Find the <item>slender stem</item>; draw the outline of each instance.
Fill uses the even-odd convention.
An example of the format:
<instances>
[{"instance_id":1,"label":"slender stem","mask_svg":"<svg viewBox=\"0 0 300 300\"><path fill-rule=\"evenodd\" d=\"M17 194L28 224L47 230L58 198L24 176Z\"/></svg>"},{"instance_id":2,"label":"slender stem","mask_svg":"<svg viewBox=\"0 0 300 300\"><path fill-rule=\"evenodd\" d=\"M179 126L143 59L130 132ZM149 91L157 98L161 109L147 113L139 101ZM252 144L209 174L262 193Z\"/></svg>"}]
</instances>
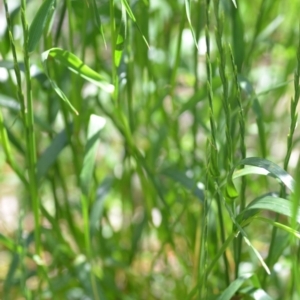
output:
<instances>
[{"instance_id":1,"label":"slender stem","mask_svg":"<svg viewBox=\"0 0 300 300\"><path fill-rule=\"evenodd\" d=\"M23 31L24 41L23 52L24 50L25 77L26 83L26 87L27 109L25 114L26 120L26 135L28 167L29 179L29 185L34 217L35 226L34 231L36 247L36 253L39 257L41 253L41 243L40 220L40 205L38 197L38 191L36 173L36 148L34 126L33 102L32 97L31 77L30 72L30 63L28 47L28 25L26 19L26 1L22 0L21 5L21 15Z\"/></svg>"},{"instance_id":2,"label":"slender stem","mask_svg":"<svg viewBox=\"0 0 300 300\"><path fill-rule=\"evenodd\" d=\"M113 84L115 87L114 93L113 94L113 98L116 102L116 104L118 107L120 103L117 102L118 94L118 82L117 71L114 57L115 55L116 32L115 15L115 13L114 0L110 0L110 20L111 40L111 48L112 72L112 78Z\"/></svg>"}]
</instances>

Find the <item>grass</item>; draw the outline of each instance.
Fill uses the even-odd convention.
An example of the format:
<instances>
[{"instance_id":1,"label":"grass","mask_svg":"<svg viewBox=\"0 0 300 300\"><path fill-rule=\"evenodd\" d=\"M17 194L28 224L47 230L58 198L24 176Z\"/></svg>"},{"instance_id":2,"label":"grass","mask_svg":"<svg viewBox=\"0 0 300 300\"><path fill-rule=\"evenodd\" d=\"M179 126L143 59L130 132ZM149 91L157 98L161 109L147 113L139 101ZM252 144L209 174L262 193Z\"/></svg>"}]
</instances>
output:
<instances>
[{"instance_id":1,"label":"grass","mask_svg":"<svg viewBox=\"0 0 300 300\"><path fill-rule=\"evenodd\" d=\"M1 198L0 254L1 260L0 299L220 299L298 299L300 295L298 281L299 249L299 135L297 129L299 93L300 54L299 5L295 0L287 6L281 1L255 1L255 5L241 2L210 0L186 1L98 1L94 0L76 1L4 1L1 14L6 26L1 33L0 60L0 179Z\"/></svg>"}]
</instances>

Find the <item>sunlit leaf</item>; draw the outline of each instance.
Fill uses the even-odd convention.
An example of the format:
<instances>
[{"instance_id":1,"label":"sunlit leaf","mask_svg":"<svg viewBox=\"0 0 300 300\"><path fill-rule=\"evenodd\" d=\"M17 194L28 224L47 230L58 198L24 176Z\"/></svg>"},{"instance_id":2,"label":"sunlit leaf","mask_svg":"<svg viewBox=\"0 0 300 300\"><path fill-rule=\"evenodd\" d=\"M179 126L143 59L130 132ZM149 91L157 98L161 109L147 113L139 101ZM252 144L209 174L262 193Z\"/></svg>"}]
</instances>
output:
<instances>
[{"instance_id":1,"label":"sunlit leaf","mask_svg":"<svg viewBox=\"0 0 300 300\"><path fill-rule=\"evenodd\" d=\"M193 27L191 20L191 15L189 14L191 14L190 10L191 10L190 0L185 0L185 6L187 19L190 27L191 32L193 37L194 43L197 49L198 49L198 41L197 41L195 33Z\"/></svg>"},{"instance_id":2,"label":"sunlit leaf","mask_svg":"<svg viewBox=\"0 0 300 300\"><path fill-rule=\"evenodd\" d=\"M231 198L237 197L238 193L236 189L232 180L234 178L234 174L235 170L238 166L247 165L258 167L262 169L260 174L267 175L277 178L280 182L284 184L289 190L293 191L294 187L294 179L284 170L276 164L268 160L257 157L251 157L244 159L239 162L235 166L231 171L227 179L227 195ZM246 171L238 171L240 176L243 176L247 174L257 174L257 169L251 169Z\"/></svg>"},{"instance_id":3,"label":"sunlit leaf","mask_svg":"<svg viewBox=\"0 0 300 300\"><path fill-rule=\"evenodd\" d=\"M59 48L52 48L42 53L42 59L44 62L50 57L54 59L63 65L76 74L77 74L88 81L94 84L108 93L112 93L115 87L107 82L106 83L106 78L95 71L82 62L77 56L70 52Z\"/></svg>"},{"instance_id":4,"label":"sunlit leaf","mask_svg":"<svg viewBox=\"0 0 300 300\"><path fill-rule=\"evenodd\" d=\"M126 36L127 26L127 22L126 11L124 6L122 3L122 15L121 22L118 33L115 47L114 56L114 60L116 67L118 67L120 63L122 55L125 45Z\"/></svg>"},{"instance_id":5,"label":"sunlit leaf","mask_svg":"<svg viewBox=\"0 0 300 300\"><path fill-rule=\"evenodd\" d=\"M91 115L88 128L88 133L84 156L83 165L80 175L80 184L82 193L86 196L88 196L92 180L92 176L94 168L95 163L96 153L99 143L99 134L101 130L104 126L106 122L104 118L95 115Z\"/></svg>"}]
</instances>

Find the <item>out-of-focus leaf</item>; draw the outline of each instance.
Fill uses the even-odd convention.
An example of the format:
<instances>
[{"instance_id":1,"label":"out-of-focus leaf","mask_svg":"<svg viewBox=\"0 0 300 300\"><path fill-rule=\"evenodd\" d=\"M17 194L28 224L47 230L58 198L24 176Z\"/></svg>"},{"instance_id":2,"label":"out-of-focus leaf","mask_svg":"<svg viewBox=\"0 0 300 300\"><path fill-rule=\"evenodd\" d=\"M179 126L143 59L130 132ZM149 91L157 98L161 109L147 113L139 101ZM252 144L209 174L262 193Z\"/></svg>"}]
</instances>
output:
<instances>
[{"instance_id":1,"label":"out-of-focus leaf","mask_svg":"<svg viewBox=\"0 0 300 300\"><path fill-rule=\"evenodd\" d=\"M20 104L14 99L8 96L1 94L0 95L0 106L8 108L14 111L19 111L20 109Z\"/></svg>"},{"instance_id":2,"label":"out-of-focus leaf","mask_svg":"<svg viewBox=\"0 0 300 300\"><path fill-rule=\"evenodd\" d=\"M101 219L105 202L106 196L109 192L112 185L114 179L111 177L106 177L98 188L97 190L96 199L91 209L90 216L90 226L91 236L99 227L99 223Z\"/></svg>"},{"instance_id":3,"label":"out-of-focus leaf","mask_svg":"<svg viewBox=\"0 0 300 300\"><path fill-rule=\"evenodd\" d=\"M121 0L121 1L125 8L127 12L127 13L134 23L141 34L143 39L146 44L148 48L150 47L148 42L141 30L137 23L136 19L127 1L125 0Z\"/></svg>"},{"instance_id":4,"label":"out-of-focus leaf","mask_svg":"<svg viewBox=\"0 0 300 300\"><path fill-rule=\"evenodd\" d=\"M37 176L39 181L45 176L52 165L53 165L57 158L60 153L67 144L68 142L67 132L65 129L59 133L52 141L52 142L39 158L37 164Z\"/></svg>"},{"instance_id":5,"label":"out-of-focus leaf","mask_svg":"<svg viewBox=\"0 0 300 300\"><path fill-rule=\"evenodd\" d=\"M248 274L242 275L232 282L223 292L217 299L218 300L230 300L239 289L244 282L252 276L251 272L250 274Z\"/></svg>"},{"instance_id":6,"label":"out-of-focus leaf","mask_svg":"<svg viewBox=\"0 0 300 300\"><path fill-rule=\"evenodd\" d=\"M105 45L106 47L105 35L104 37L103 29L101 21L100 14L98 10L97 4L95 0L93 0L92 3L91 8L93 13L95 17L96 24L98 27L100 32Z\"/></svg>"},{"instance_id":7,"label":"out-of-focus leaf","mask_svg":"<svg viewBox=\"0 0 300 300\"><path fill-rule=\"evenodd\" d=\"M89 120L88 133L87 140L85 148L85 153L83 162L83 166L81 171L80 178L81 192L86 196L88 196L94 168L96 152L99 144L99 134L101 130L104 126L106 122L105 118L95 115L91 115Z\"/></svg>"},{"instance_id":8,"label":"out-of-focus leaf","mask_svg":"<svg viewBox=\"0 0 300 300\"><path fill-rule=\"evenodd\" d=\"M273 300L273 298L268 295L263 289L259 288L250 287L246 287L240 290L241 295L242 294L245 294L251 297L252 299L257 300Z\"/></svg>"},{"instance_id":9,"label":"out-of-focus leaf","mask_svg":"<svg viewBox=\"0 0 300 300\"><path fill-rule=\"evenodd\" d=\"M189 25L193 38L195 46L197 49L198 51L198 41L197 41L195 33L193 27L191 20L191 9L190 0L185 0L185 6L186 14Z\"/></svg>"},{"instance_id":10,"label":"out-of-focus leaf","mask_svg":"<svg viewBox=\"0 0 300 300\"><path fill-rule=\"evenodd\" d=\"M232 0L232 1L234 5L236 9L237 7L236 0Z\"/></svg>"},{"instance_id":11,"label":"out-of-focus leaf","mask_svg":"<svg viewBox=\"0 0 300 300\"><path fill-rule=\"evenodd\" d=\"M30 26L29 33L28 48L29 52L32 52L36 46L40 39L42 35L44 30L49 22L50 19L53 14L55 8L56 0L45 0L40 7L32 22Z\"/></svg>"},{"instance_id":12,"label":"out-of-focus leaf","mask_svg":"<svg viewBox=\"0 0 300 300\"><path fill-rule=\"evenodd\" d=\"M162 174L169 177L170 178L174 181L179 183L192 192L200 201L204 201L204 194L202 190L198 187L196 182L192 179L190 178L183 172L174 167L169 167L169 168L162 170L161 173Z\"/></svg>"},{"instance_id":13,"label":"out-of-focus leaf","mask_svg":"<svg viewBox=\"0 0 300 300\"><path fill-rule=\"evenodd\" d=\"M126 10L122 2L122 14L121 23L119 29L116 43L115 47L114 56L114 61L117 68L120 64L121 59L123 51L125 44L127 27L127 23Z\"/></svg>"},{"instance_id":14,"label":"out-of-focus leaf","mask_svg":"<svg viewBox=\"0 0 300 300\"><path fill-rule=\"evenodd\" d=\"M77 74L88 81L94 84L108 93L112 93L114 90L114 86L106 82L106 78L95 71L82 62L77 56L70 52L59 48L52 48L42 53L42 59L45 63L47 59L52 58L59 62L62 66L63 65L76 74Z\"/></svg>"},{"instance_id":15,"label":"out-of-focus leaf","mask_svg":"<svg viewBox=\"0 0 300 300\"><path fill-rule=\"evenodd\" d=\"M241 15L240 9L236 9L236 7L231 9L232 29L233 34L232 39L233 48L234 56L235 63L237 67L237 71L240 73L241 72L244 59L245 55L245 51L246 45L245 47L244 32L244 24L243 19Z\"/></svg>"},{"instance_id":16,"label":"out-of-focus leaf","mask_svg":"<svg viewBox=\"0 0 300 300\"><path fill-rule=\"evenodd\" d=\"M36 79L43 85L45 85L47 78L46 76L35 64L31 65L30 72L31 78L35 78ZM14 68L14 62L9 60L2 60L4 61L0 61L0 67L4 68L8 70L13 70ZM25 72L25 67L24 63L20 62L18 65L19 69L23 72Z\"/></svg>"},{"instance_id":17,"label":"out-of-focus leaf","mask_svg":"<svg viewBox=\"0 0 300 300\"><path fill-rule=\"evenodd\" d=\"M4 293L8 294L10 290L15 283L14 277L17 271L19 266L20 260L19 254L15 253L14 254L10 264L4 283L3 288Z\"/></svg>"}]
</instances>

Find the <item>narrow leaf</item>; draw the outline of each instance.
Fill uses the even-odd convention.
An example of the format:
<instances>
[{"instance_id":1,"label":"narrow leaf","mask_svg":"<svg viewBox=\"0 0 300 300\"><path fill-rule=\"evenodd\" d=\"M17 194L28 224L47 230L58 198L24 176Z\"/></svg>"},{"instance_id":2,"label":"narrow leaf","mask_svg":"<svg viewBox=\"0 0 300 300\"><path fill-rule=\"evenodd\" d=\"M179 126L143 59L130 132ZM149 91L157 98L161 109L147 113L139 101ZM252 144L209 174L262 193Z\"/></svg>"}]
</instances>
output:
<instances>
[{"instance_id":1,"label":"narrow leaf","mask_svg":"<svg viewBox=\"0 0 300 300\"><path fill-rule=\"evenodd\" d=\"M195 45L198 51L198 41L197 41L195 33L192 25L190 13L190 0L185 0L185 6L187 19L189 24L190 28L194 41Z\"/></svg>"},{"instance_id":2,"label":"narrow leaf","mask_svg":"<svg viewBox=\"0 0 300 300\"><path fill-rule=\"evenodd\" d=\"M45 176L52 165L53 165L60 153L68 143L68 139L66 130L63 130L54 138L52 142L39 158L37 164L37 174L38 180L40 180Z\"/></svg>"},{"instance_id":3,"label":"narrow leaf","mask_svg":"<svg viewBox=\"0 0 300 300\"><path fill-rule=\"evenodd\" d=\"M124 6L122 2L122 15L120 27L118 33L115 49L114 54L114 60L116 67L118 67L120 63L124 47L126 38L127 24L127 20L125 7Z\"/></svg>"},{"instance_id":4,"label":"narrow leaf","mask_svg":"<svg viewBox=\"0 0 300 300\"><path fill-rule=\"evenodd\" d=\"M291 203L289 200L277 197L271 196L266 196L252 201L240 215L242 215L247 212L251 210L268 210L284 215L288 217L292 217L292 208ZM300 223L300 209L298 206L296 213L296 218L298 223Z\"/></svg>"},{"instance_id":5,"label":"narrow leaf","mask_svg":"<svg viewBox=\"0 0 300 300\"><path fill-rule=\"evenodd\" d=\"M92 176L94 168L95 162L96 153L99 143L99 135L100 131L104 126L106 122L104 118L95 115L91 115L88 128L88 135L86 144L85 148L85 152L82 170L81 169L80 180L81 190L84 195L88 196L90 188L90 184L92 180Z\"/></svg>"},{"instance_id":6,"label":"narrow leaf","mask_svg":"<svg viewBox=\"0 0 300 300\"><path fill-rule=\"evenodd\" d=\"M143 39L145 42L148 48L150 48L149 44L142 32L140 28L137 23L136 19L127 1L125 0L121 0L121 1L125 8L127 12L127 13L134 23L141 34Z\"/></svg>"},{"instance_id":7,"label":"narrow leaf","mask_svg":"<svg viewBox=\"0 0 300 300\"><path fill-rule=\"evenodd\" d=\"M293 178L283 169L276 164L266 159L255 157L250 157L242 160L236 164L229 174L227 181L227 195L231 198L237 197L238 193L236 189L232 180L233 178L234 171L238 166L247 165L258 167L265 170L265 174L263 175L268 175L276 178L284 184L289 190L293 191L295 183ZM249 171L251 172L244 173L244 175L241 171L242 176L248 174L257 174L256 170ZM260 173L263 174L263 171Z\"/></svg>"},{"instance_id":8,"label":"narrow leaf","mask_svg":"<svg viewBox=\"0 0 300 300\"><path fill-rule=\"evenodd\" d=\"M53 58L73 72L107 92L111 94L114 90L114 86L108 83L104 77L89 67L80 60L77 56L70 52L59 48L52 48L42 53L42 59L44 63L49 57Z\"/></svg>"},{"instance_id":9,"label":"narrow leaf","mask_svg":"<svg viewBox=\"0 0 300 300\"><path fill-rule=\"evenodd\" d=\"M106 177L100 185L97 190L96 199L90 211L90 231L92 236L98 228L99 230L99 225L101 220L104 207L105 200L107 195L109 192L113 182L113 178L111 177Z\"/></svg>"},{"instance_id":10,"label":"narrow leaf","mask_svg":"<svg viewBox=\"0 0 300 300\"><path fill-rule=\"evenodd\" d=\"M98 27L101 34L102 38L104 42L105 48L106 46L106 42L103 30L103 27L101 22L100 13L99 13L97 5L95 0L93 0L92 3L91 8L94 14L96 23Z\"/></svg>"},{"instance_id":11,"label":"narrow leaf","mask_svg":"<svg viewBox=\"0 0 300 300\"><path fill-rule=\"evenodd\" d=\"M198 187L196 182L191 178L190 178L183 172L174 167L169 167L169 168L162 170L161 173L162 174L169 177L170 178L174 181L179 183L186 188L192 192L200 201L204 201L204 194L202 190Z\"/></svg>"},{"instance_id":12,"label":"narrow leaf","mask_svg":"<svg viewBox=\"0 0 300 300\"><path fill-rule=\"evenodd\" d=\"M247 287L240 290L241 295L242 294L245 294L251 297L251 299L258 300L273 300L273 298L268 295L263 289L259 288L254 288L252 285L251 287Z\"/></svg>"},{"instance_id":13,"label":"narrow leaf","mask_svg":"<svg viewBox=\"0 0 300 300\"><path fill-rule=\"evenodd\" d=\"M45 0L40 7L32 22L30 26L29 33L28 48L29 52L32 52L38 43L53 13L55 8L56 0Z\"/></svg>"},{"instance_id":14,"label":"narrow leaf","mask_svg":"<svg viewBox=\"0 0 300 300\"><path fill-rule=\"evenodd\" d=\"M242 275L232 282L217 299L218 300L228 300L232 299L232 298L246 280L252 276L252 274L244 274L246 275Z\"/></svg>"}]
</instances>

